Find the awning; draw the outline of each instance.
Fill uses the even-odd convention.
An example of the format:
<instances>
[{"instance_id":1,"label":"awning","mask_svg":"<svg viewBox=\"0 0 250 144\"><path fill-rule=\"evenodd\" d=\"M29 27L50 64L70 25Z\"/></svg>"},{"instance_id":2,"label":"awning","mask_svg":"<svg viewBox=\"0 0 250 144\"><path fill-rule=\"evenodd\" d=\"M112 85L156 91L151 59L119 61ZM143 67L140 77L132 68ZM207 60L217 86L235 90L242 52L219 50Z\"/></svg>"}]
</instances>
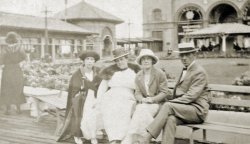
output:
<instances>
[{"instance_id":1,"label":"awning","mask_svg":"<svg viewBox=\"0 0 250 144\"><path fill-rule=\"evenodd\" d=\"M193 37L209 37L219 35L239 34L250 34L250 26L244 24L236 23L222 23L224 24L219 24L211 25L208 27L201 29L188 33L187 34L186 36Z\"/></svg>"}]
</instances>

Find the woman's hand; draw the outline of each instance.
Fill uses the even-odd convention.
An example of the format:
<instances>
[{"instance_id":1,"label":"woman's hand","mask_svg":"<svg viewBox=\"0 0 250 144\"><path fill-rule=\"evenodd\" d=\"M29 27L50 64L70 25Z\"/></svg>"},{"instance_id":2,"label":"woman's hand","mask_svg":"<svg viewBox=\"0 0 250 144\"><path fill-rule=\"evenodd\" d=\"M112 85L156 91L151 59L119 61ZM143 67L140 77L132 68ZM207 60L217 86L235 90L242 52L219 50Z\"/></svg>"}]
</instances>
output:
<instances>
[{"instance_id":1,"label":"woman's hand","mask_svg":"<svg viewBox=\"0 0 250 144\"><path fill-rule=\"evenodd\" d=\"M148 98L144 98L142 99L142 103L147 103L151 104L154 103L153 99L150 97L146 97Z\"/></svg>"}]
</instances>

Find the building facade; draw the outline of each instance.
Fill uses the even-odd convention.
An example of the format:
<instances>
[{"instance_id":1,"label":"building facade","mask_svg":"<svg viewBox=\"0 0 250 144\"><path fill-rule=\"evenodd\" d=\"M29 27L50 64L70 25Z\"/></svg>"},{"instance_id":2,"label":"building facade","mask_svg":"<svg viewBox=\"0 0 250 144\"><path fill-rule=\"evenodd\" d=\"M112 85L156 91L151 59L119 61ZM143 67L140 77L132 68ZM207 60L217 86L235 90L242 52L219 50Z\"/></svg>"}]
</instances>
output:
<instances>
[{"instance_id":1,"label":"building facade","mask_svg":"<svg viewBox=\"0 0 250 144\"><path fill-rule=\"evenodd\" d=\"M143 33L144 37L152 37L162 39L162 47L163 51L171 50L177 48L177 44L184 41L187 41L186 36L187 33L206 27L212 24L223 23L241 23L245 24L250 25L250 0L187 0L143 0Z\"/></svg>"},{"instance_id":2,"label":"building facade","mask_svg":"<svg viewBox=\"0 0 250 144\"><path fill-rule=\"evenodd\" d=\"M2 12L0 12L0 46L3 47L6 45L4 41L6 34L10 31L14 31L18 33L22 38L22 44L31 60L36 60L48 57L52 58L52 61L63 59L70 59L78 57L78 53L84 50L93 50L99 53L103 57L111 55L111 51L115 48L116 44L115 25L123 22L122 20L108 13L89 4L82 0L81 2L58 13L53 17L48 18L46 17L41 17Z\"/></svg>"},{"instance_id":3,"label":"building facade","mask_svg":"<svg viewBox=\"0 0 250 144\"><path fill-rule=\"evenodd\" d=\"M122 23L123 21L117 17L106 12L96 7L95 7L88 3L83 0L83 1L72 6L62 11L57 13L54 17L63 20L65 20L70 23L78 26L85 29L93 32L97 34L91 36L87 38L87 43L91 44L91 43L95 45L88 45L89 49L92 49L99 52L102 58L103 57L108 57L111 55L111 51L115 48L116 44L116 31L115 26L118 24Z\"/></svg>"},{"instance_id":4,"label":"building facade","mask_svg":"<svg viewBox=\"0 0 250 144\"><path fill-rule=\"evenodd\" d=\"M0 22L1 20L0 27L0 43L1 47L6 45L4 40L8 32L11 31L17 32L22 38L22 44L24 48L29 55L31 60L34 60L43 58L46 56L50 56L53 60L60 59L75 58L77 53L81 51L86 49L87 45L86 41L87 37L95 33L66 22L52 18L47 18L25 15L10 13L0 12ZM47 28L45 28L45 21L47 21Z\"/></svg>"}]
</instances>

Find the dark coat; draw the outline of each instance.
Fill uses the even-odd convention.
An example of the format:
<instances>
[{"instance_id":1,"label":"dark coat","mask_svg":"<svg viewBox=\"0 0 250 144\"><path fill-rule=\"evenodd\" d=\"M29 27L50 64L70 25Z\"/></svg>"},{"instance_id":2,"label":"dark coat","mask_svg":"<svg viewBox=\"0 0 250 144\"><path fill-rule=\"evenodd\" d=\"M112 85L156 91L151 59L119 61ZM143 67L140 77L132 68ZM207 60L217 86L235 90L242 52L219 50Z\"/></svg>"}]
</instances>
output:
<instances>
[{"instance_id":1,"label":"dark coat","mask_svg":"<svg viewBox=\"0 0 250 144\"><path fill-rule=\"evenodd\" d=\"M95 91L95 95L101 80L97 74L98 74L99 70L99 68L94 67L93 69L94 73L94 77L93 81L89 81L83 78L85 77L84 73L85 73L82 68L79 68L72 76L69 84L68 97L66 109L66 113L65 117L64 125L62 129L61 133L57 141L62 141L67 139L73 136L80 137L82 137L82 133L80 127L84 105L87 94L88 89L91 89Z\"/></svg>"},{"instance_id":2,"label":"dark coat","mask_svg":"<svg viewBox=\"0 0 250 144\"><path fill-rule=\"evenodd\" d=\"M3 56L2 63L4 66L2 73L1 86L0 104L10 105L11 104L20 104L25 103L25 97L23 92L24 84L24 80L23 73L19 65L20 62L26 59L26 55L23 51L19 51L19 50L14 52L6 51Z\"/></svg>"}]
</instances>

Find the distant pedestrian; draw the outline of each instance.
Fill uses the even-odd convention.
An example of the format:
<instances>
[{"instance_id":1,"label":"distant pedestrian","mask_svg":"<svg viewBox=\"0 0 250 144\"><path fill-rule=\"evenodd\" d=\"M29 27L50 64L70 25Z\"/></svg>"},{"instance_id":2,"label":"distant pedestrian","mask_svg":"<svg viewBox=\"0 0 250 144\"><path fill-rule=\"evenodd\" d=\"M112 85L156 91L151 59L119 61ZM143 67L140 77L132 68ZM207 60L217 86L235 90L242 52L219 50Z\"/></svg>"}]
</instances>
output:
<instances>
[{"instance_id":1,"label":"distant pedestrian","mask_svg":"<svg viewBox=\"0 0 250 144\"><path fill-rule=\"evenodd\" d=\"M23 73L19 65L19 63L25 60L26 56L25 52L21 49L21 36L14 32L8 32L5 41L7 45L8 46L4 49L3 60L2 64L4 65L2 73L1 86L0 105L4 105L5 107L5 114L10 114L10 109L12 104L16 105L16 107L17 113L21 113L20 108L20 104L22 104L26 102L25 97L23 92L24 84L24 80Z\"/></svg>"}]
</instances>

